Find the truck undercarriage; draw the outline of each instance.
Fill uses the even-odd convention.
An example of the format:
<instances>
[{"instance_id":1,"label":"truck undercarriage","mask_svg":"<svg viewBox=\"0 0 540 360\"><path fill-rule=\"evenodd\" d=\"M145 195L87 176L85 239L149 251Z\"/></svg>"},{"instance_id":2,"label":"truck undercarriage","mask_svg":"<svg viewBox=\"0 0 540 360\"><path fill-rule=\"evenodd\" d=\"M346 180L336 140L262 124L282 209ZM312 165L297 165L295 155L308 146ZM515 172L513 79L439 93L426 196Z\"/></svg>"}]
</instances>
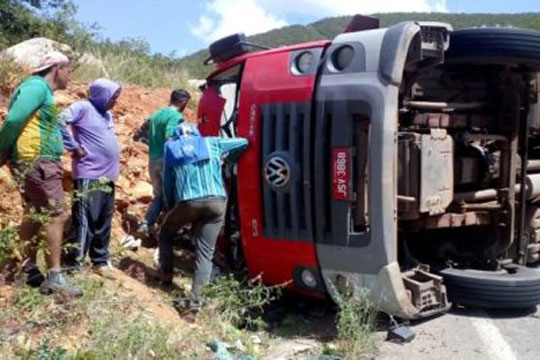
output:
<instances>
[{"instance_id":1,"label":"truck undercarriage","mask_svg":"<svg viewBox=\"0 0 540 360\"><path fill-rule=\"evenodd\" d=\"M489 272L499 271L501 278L508 277L507 264L529 265L538 262L540 249L536 235L539 229L537 200L540 194L538 119L536 107L538 100L538 74L532 67L524 66L528 54L532 58L531 49L525 46L521 50L522 60L503 59L499 56L467 58L451 47L443 64L421 70L415 69L406 73L400 95L398 150L399 179L398 184L398 239L400 246L400 264L405 267L417 263L429 264L435 271L451 267L454 274L463 268ZM507 294L495 293L477 294L475 289L460 288L457 295L453 283L447 281L450 300L492 307L511 307L525 304L534 305L538 298L537 287L508 301ZM468 33L476 36L476 46L487 46L488 37L498 35L499 47L510 49L518 44L524 44L523 35L512 38L504 29L492 29ZM450 39L456 41L458 49L466 39L467 33L459 32Z\"/></svg>"}]
</instances>

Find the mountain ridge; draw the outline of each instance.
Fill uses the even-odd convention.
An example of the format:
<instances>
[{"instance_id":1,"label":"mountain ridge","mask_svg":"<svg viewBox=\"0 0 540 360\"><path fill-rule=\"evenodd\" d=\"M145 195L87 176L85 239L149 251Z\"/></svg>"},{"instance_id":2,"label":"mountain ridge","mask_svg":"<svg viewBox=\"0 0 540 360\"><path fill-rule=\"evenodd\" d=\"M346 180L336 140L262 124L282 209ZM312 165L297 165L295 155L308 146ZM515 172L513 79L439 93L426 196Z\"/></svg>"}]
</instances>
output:
<instances>
[{"instance_id":1,"label":"mountain ridge","mask_svg":"<svg viewBox=\"0 0 540 360\"><path fill-rule=\"evenodd\" d=\"M516 27L540 30L540 12L501 14L478 13L474 14L462 13L411 13L401 12L399 13L388 13L372 14L371 16L379 18L382 27L387 27L403 21L435 21L448 22L456 29L475 27L489 27L493 26L506 27ZM248 41L270 47L275 47L325 39L332 39L344 30L352 15L348 16L329 17L304 25L291 25L246 37ZM193 78L203 78L213 70L213 66L205 66L201 63L208 57L208 49L202 49L180 59L179 63L185 67Z\"/></svg>"}]
</instances>

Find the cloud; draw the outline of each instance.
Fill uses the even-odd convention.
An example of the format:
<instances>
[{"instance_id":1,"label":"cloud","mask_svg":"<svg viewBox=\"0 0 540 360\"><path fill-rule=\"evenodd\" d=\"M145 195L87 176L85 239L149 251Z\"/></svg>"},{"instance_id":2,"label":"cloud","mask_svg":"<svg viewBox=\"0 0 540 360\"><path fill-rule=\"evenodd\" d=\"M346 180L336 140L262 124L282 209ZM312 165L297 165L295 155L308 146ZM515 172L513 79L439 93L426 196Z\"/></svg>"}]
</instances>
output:
<instances>
[{"instance_id":1,"label":"cloud","mask_svg":"<svg viewBox=\"0 0 540 360\"><path fill-rule=\"evenodd\" d=\"M204 8L204 12L199 18L197 23L190 27L191 33L207 43L211 42L228 35L239 32L243 32L247 35L259 33L288 25L287 18L293 14L312 17L316 20L324 17L341 15L366 14L385 12L448 12L446 0L353 0L347 1L325 0L208 0Z\"/></svg>"},{"instance_id":2,"label":"cloud","mask_svg":"<svg viewBox=\"0 0 540 360\"><path fill-rule=\"evenodd\" d=\"M198 26L194 27L191 28L191 32L196 36L203 38L208 36L213 30L215 24L213 19L207 16L203 15L199 18Z\"/></svg>"},{"instance_id":3,"label":"cloud","mask_svg":"<svg viewBox=\"0 0 540 360\"><path fill-rule=\"evenodd\" d=\"M291 13L324 17L341 15L366 14L389 12L447 12L446 0L409 0L405 1L401 0L360 0L354 1L318 0L259 0L259 2L264 9L275 9L272 13L284 16Z\"/></svg>"},{"instance_id":4,"label":"cloud","mask_svg":"<svg viewBox=\"0 0 540 360\"><path fill-rule=\"evenodd\" d=\"M212 0L205 5L205 14L199 17L198 22L195 26L190 27L192 34L202 39L208 43L223 37L234 33L241 32L250 35L289 25L284 19L274 15L264 8L255 0Z\"/></svg>"}]
</instances>

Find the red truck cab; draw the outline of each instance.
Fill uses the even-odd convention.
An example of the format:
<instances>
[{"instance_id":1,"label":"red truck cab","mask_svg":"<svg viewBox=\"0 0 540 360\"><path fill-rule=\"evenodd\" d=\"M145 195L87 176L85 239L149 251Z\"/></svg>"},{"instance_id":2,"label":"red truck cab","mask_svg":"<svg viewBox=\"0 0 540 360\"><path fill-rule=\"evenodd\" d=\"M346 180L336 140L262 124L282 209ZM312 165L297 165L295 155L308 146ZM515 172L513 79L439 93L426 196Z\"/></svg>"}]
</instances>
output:
<instances>
[{"instance_id":1,"label":"red truck cab","mask_svg":"<svg viewBox=\"0 0 540 360\"><path fill-rule=\"evenodd\" d=\"M221 117L226 99L219 95L221 88L232 85L239 92L239 99L228 99L237 103L230 116L237 117L236 135L249 139L250 146L238 163L238 202L243 248L250 276L261 275L264 281L271 284L289 283L294 278L300 279L305 269L309 269L310 273L304 276L318 276L316 290L306 287L315 297L325 293L318 270L318 265L313 238L311 216L306 210L311 208L309 183L302 177L309 164L302 161L309 149L310 118L311 105L314 94L317 64L330 41L321 41L244 55L219 64L217 69L208 79L199 110L200 128L204 135L218 135L221 129ZM296 71L294 62L304 55L310 57L309 62L302 65L312 67L303 73ZM272 160L272 155L280 153L286 157L294 157L288 161ZM295 282L297 288L302 288L301 282ZM297 167L293 176L291 166ZM260 71L260 69L272 69L272 71ZM262 137L261 132L269 136Z\"/></svg>"}]
</instances>

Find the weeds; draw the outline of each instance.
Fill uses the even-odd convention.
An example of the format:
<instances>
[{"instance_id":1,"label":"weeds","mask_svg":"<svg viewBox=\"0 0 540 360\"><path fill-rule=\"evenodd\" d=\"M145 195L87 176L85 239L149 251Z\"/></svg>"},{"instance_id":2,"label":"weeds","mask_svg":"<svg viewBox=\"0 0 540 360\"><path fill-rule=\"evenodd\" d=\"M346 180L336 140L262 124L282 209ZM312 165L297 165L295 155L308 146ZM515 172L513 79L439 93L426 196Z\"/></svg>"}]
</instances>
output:
<instances>
[{"instance_id":1,"label":"weeds","mask_svg":"<svg viewBox=\"0 0 540 360\"><path fill-rule=\"evenodd\" d=\"M146 56L136 56L132 51L128 50L115 49L108 51L103 51L96 47L88 50L92 61L80 64L74 71L73 76L77 81L87 82L100 77L106 77L119 82L129 84L152 87L188 88L188 81L189 76L185 69L172 62L161 62Z\"/></svg>"},{"instance_id":2,"label":"weeds","mask_svg":"<svg viewBox=\"0 0 540 360\"><path fill-rule=\"evenodd\" d=\"M90 331L94 335L83 351L81 349L75 357L88 359L121 358L135 358L142 359L146 358L169 359L175 359L177 356L167 344L167 340L169 336L170 330L165 325L156 324L154 320L141 314L133 316L115 316L96 316L95 320L90 323Z\"/></svg>"},{"instance_id":3,"label":"weeds","mask_svg":"<svg viewBox=\"0 0 540 360\"><path fill-rule=\"evenodd\" d=\"M353 296L342 298L338 301L337 327L338 333L338 348L340 353L344 355L346 359L357 359L364 355L374 348L374 334L376 329L377 309L369 299L367 290L363 290Z\"/></svg>"},{"instance_id":4,"label":"weeds","mask_svg":"<svg viewBox=\"0 0 540 360\"><path fill-rule=\"evenodd\" d=\"M250 329L263 329L266 325L261 315L264 307L281 296L281 287L266 287L259 279L248 281L241 281L235 278L231 273L207 285L204 291L204 296L210 299L207 308L208 315L219 317L222 321L230 323L237 327L246 327Z\"/></svg>"},{"instance_id":5,"label":"weeds","mask_svg":"<svg viewBox=\"0 0 540 360\"><path fill-rule=\"evenodd\" d=\"M0 95L10 96L11 90L25 78L29 75L23 68L14 61L8 57L2 56L0 59Z\"/></svg>"},{"instance_id":6,"label":"weeds","mask_svg":"<svg viewBox=\"0 0 540 360\"><path fill-rule=\"evenodd\" d=\"M69 360L68 354L66 350L60 347L52 346L49 339L45 339L40 345L37 350L29 352L25 357L30 360Z\"/></svg>"},{"instance_id":7,"label":"weeds","mask_svg":"<svg viewBox=\"0 0 540 360\"><path fill-rule=\"evenodd\" d=\"M102 192L108 194L112 193L113 189L111 185L111 181L104 177L100 177L96 182L92 183L88 189L81 191L77 190L73 190L72 194L72 202L81 201L88 198L92 194L96 192Z\"/></svg>"},{"instance_id":8,"label":"weeds","mask_svg":"<svg viewBox=\"0 0 540 360\"><path fill-rule=\"evenodd\" d=\"M24 286L20 286L16 288L16 296L14 304L14 308L19 312L31 313L46 302L46 299L35 289L28 287Z\"/></svg>"},{"instance_id":9,"label":"weeds","mask_svg":"<svg viewBox=\"0 0 540 360\"><path fill-rule=\"evenodd\" d=\"M11 306L2 310L0 318L0 343L6 341L3 350L24 359L78 359L82 360L113 359L179 359L177 349L178 343L167 341L173 333L170 327L157 323L141 305L117 302L119 289L99 277L89 276L85 271L75 274L76 281L82 286L85 295L81 298L67 301L60 296L42 297L37 290L22 286L15 287ZM204 349L204 342L200 339L198 348L194 347L189 349L193 354ZM74 335L76 331L77 345L63 342Z\"/></svg>"},{"instance_id":10,"label":"weeds","mask_svg":"<svg viewBox=\"0 0 540 360\"><path fill-rule=\"evenodd\" d=\"M17 229L13 226L8 224L0 224L0 264L2 264L6 261L14 258L23 259L23 249L19 240L18 235Z\"/></svg>"}]
</instances>

